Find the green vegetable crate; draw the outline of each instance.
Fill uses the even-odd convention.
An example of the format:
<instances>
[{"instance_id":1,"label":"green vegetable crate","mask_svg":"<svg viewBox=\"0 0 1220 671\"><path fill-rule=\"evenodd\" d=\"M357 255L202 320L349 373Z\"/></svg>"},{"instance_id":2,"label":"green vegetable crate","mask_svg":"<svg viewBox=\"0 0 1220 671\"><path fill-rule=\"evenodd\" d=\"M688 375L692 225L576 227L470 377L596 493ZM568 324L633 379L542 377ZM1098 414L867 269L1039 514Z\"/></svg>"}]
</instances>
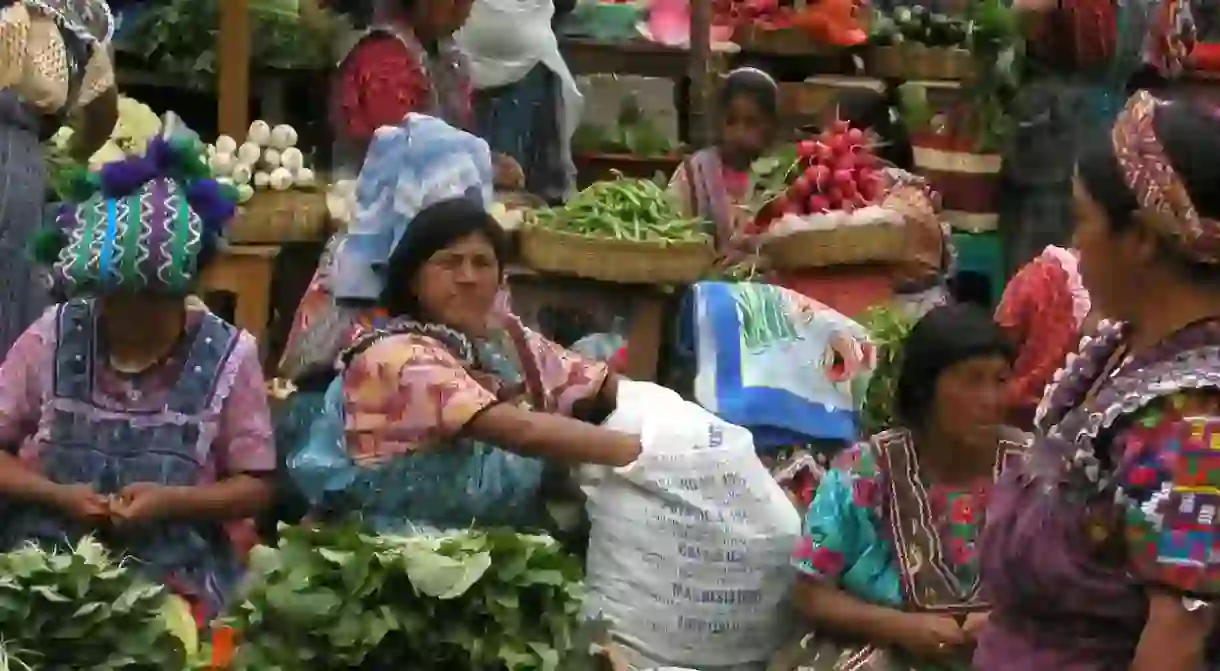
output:
<instances>
[{"instance_id":1,"label":"green vegetable crate","mask_svg":"<svg viewBox=\"0 0 1220 671\"><path fill-rule=\"evenodd\" d=\"M708 222L685 216L666 189L651 180L619 176L615 179L597 182L582 190L561 208L537 210L532 220L520 231L518 240L520 256L526 265L539 272L567 275L621 284L686 284L702 278L714 264L714 250Z\"/></svg>"}]
</instances>

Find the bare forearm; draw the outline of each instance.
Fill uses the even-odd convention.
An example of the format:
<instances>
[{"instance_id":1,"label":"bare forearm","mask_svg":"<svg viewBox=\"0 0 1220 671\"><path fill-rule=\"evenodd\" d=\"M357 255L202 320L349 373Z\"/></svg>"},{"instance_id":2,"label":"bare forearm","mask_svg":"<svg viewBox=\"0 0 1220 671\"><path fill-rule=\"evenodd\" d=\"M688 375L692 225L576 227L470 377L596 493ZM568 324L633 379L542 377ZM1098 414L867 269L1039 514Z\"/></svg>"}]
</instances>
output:
<instances>
[{"instance_id":1,"label":"bare forearm","mask_svg":"<svg viewBox=\"0 0 1220 671\"><path fill-rule=\"evenodd\" d=\"M0 451L0 497L15 501L45 505L53 504L58 485L24 464L14 455L5 451Z\"/></svg>"},{"instance_id":2,"label":"bare forearm","mask_svg":"<svg viewBox=\"0 0 1220 671\"><path fill-rule=\"evenodd\" d=\"M794 596L797 610L814 624L844 635L865 638L874 644L889 645L898 644L903 613L894 609L865 602L835 587L817 582L813 579L803 577L798 580Z\"/></svg>"},{"instance_id":3,"label":"bare forearm","mask_svg":"<svg viewBox=\"0 0 1220 671\"><path fill-rule=\"evenodd\" d=\"M500 405L488 409L471 421L466 430L469 435L527 456L539 457L569 463L582 463L623 466L633 463L641 449L638 437L601 428L579 420L556 415L534 412L508 405Z\"/></svg>"},{"instance_id":4,"label":"bare forearm","mask_svg":"<svg viewBox=\"0 0 1220 671\"><path fill-rule=\"evenodd\" d=\"M1185 608L1182 599L1178 594L1149 590L1149 616L1142 632L1129 671L1197 671L1204 668L1205 645L1215 619L1208 608L1192 611Z\"/></svg>"},{"instance_id":5,"label":"bare forearm","mask_svg":"<svg viewBox=\"0 0 1220 671\"><path fill-rule=\"evenodd\" d=\"M273 486L263 478L251 475L237 475L212 484L178 488L174 501L172 516L183 519L229 520L257 516L272 502Z\"/></svg>"},{"instance_id":6,"label":"bare forearm","mask_svg":"<svg viewBox=\"0 0 1220 671\"><path fill-rule=\"evenodd\" d=\"M104 145L110 137L118 120L118 91L112 88L102 93L84 108L80 130L73 135L73 141L70 152L75 161L86 161Z\"/></svg>"}]
</instances>

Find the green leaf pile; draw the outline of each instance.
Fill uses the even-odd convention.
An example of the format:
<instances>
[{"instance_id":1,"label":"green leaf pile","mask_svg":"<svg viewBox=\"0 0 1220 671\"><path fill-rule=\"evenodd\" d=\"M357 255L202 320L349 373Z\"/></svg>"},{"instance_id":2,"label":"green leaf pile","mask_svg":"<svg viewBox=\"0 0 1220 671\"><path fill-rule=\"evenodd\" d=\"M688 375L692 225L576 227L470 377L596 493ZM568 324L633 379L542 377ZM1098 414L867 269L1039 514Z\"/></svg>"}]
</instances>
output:
<instances>
[{"instance_id":1,"label":"green leaf pile","mask_svg":"<svg viewBox=\"0 0 1220 671\"><path fill-rule=\"evenodd\" d=\"M0 556L0 668L48 671L162 671L186 668L186 651L181 640L173 635L162 613L170 594L162 587L145 581L123 563L113 560L98 541L85 537L69 552L51 552L32 545Z\"/></svg>"},{"instance_id":2,"label":"green leaf pile","mask_svg":"<svg viewBox=\"0 0 1220 671\"><path fill-rule=\"evenodd\" d=\"M868 331L870 340L877 347L877 366L869 381L862 409L862 425L865 436L893 427L897 419L895 411L896 388L900 369L903 342L916 321L896 309L886 306L876 306L868 310L855 320Z\"/></svg>"},{"instance_id":3,"label":"green leaf pile","mask_svg":"<svg viewBox=\"0 0 1220 671\"><path fill-rule=\"evenodd\" d=\"M233 668L237 670L321 671L356 668L467 671L550 671L588 665L588 644L581 641L578 622L582 594L581 565L552 538L492 530L416 536L366 535L354 524L335 524L317 528L285 527L277 548L259 547L251 558L251 577L226 623L237 630L239 642Z\"/></svg>"}]
</instances>

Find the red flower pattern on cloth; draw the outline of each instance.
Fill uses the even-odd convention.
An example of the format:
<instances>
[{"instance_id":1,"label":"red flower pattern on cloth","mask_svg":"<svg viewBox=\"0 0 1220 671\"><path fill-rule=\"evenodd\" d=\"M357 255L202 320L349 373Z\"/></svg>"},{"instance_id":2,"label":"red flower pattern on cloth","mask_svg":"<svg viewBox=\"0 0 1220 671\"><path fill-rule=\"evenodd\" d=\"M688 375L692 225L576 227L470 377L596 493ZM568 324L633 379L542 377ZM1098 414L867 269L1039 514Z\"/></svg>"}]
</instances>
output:
<instances>
[{"instance_id":1,"label":"red flower pattern on cloth","mask_svg":"<svg viewBox=\"0 0 1220 671\"><path fill-rule=\"evenodd\" d=\"M1182 392L1159 399L1134 416L1134 421L1116 437L1113 450L1120 464L1117 474L1117 499L1122 506L1129 572L1139 580L1209 599L1220 596L1220 476L1220 392L1211 390Z\"/></svg>"},{"instance_id":2,"label":"red flower pattern on cloth","mask_svg":"<svg viewBox=\"0 0 1220 671\"><path fill-rule=\"evenodd\" d=\"M343 377L347 449L357 463L378 463L396 455L432 448L453 439L479 412L501 401L499 394L503 381L469 369L436 339L419 334L402 334L384 338L351 361ZM598 393L609 370L605 363L586 360L526 328L526 351L519 351L503 328L492 327L498 351L509 352L519 361L525 357L532 357L540 375L548 411L569 414L575 402ZM497 319L517 319L510 314Z\"/></svg>"},{"instance_id":3,"label":"red flower pattern on cloth","mask_svg":"<svg viewBox=\"0 0 1220 671\"><path fill-rule=\"evenodd\" d=\"M1008 405L1016 418L1015 423L1023 427L1031 425L1034 412L1054 374L1064 365L1067 355L1077 349L1081 336L1074 309L1075 305L1068 274L1060 263L1044 253L1021 268L1007 286L995 315L996 321L1020 347L1006 393Z\"/></svg>"},{"instance_id":4,"label":"red flower pattern on cloth","mask_svg":"<svg viewBox=\"0 0 1220 671\"><path fill-rule=\"evenodd\" d=\"M429 107L432 96L431 85L423 69L408 48L395 36L387 34L374 34L363 39L346 57L339 72L332 121L337 136L364 141L368 141L380 126L397 124L410 112Z\"/></svg>"}]
</instances>

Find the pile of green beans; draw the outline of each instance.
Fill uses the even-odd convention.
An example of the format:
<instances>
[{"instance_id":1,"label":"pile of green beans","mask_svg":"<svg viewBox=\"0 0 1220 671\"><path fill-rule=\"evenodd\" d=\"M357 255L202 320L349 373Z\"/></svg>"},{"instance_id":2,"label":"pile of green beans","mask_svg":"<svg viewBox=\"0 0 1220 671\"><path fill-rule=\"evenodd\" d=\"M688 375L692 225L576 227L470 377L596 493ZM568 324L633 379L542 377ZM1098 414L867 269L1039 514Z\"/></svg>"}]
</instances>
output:
<instances>
[{"instance_id":1,"label":"pile of green beans","mask_svg":"<svg viewBox=\"0 0 1220 671\"><path fill-rule=\"evenodd\" d=\"M536 214L538 224L559 231L591 237L638 242L672 243L708 240L709 225L703 220L684 217L669 193L652 180L621 178L592 184L573 197L561 208L539 210Z\"/></svg>"}]
</instances>

